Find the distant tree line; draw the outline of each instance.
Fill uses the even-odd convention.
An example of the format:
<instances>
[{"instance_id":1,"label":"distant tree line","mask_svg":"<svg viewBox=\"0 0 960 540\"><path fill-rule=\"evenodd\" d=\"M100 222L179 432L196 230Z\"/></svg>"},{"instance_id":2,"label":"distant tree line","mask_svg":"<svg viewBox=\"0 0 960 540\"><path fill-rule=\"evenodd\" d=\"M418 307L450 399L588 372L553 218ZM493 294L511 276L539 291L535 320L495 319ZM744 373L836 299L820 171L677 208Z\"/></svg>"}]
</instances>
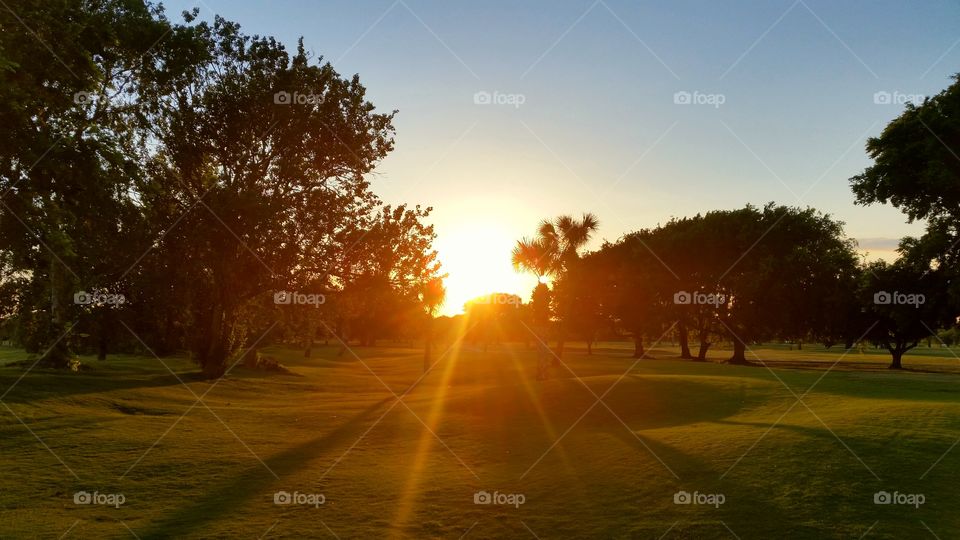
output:
<instances>
[{"instance_id":1,"label":"distant tree line","mask_svg":"<svg viewBox=\"0 0 960 540\"><path fill-rule=\"evenodd\" d=\"M561 357L563 339L573 338L591 343L600 335L629 336L635 341L634 358L642 358L651 342L677 339L682 358L704 361L711 346L718 341L733 345L729 363L749 363L746 353L749 345L778 339L801 345L807 341L850 348L864 340L888 349L894 359L891 367L900 368L903 354L939 330L956 324L957 306L947 300L951 269L919 267L902 258L895 263L860 263L854 241L844 237L841 223L811 209L770 205L760 208L750 206L734 211L714 211L688 218L678 218L655 228L634 232L571 261L546 294L547 284L540 284L530 303L547 302L541 339L557 339L556 356ZM522 239L518 244L519 253L532 242Z\"/></svg>"},{"instance_id":2,"label":"distant tree line","mask_svg":"<svg viewBox=\"0 0 960 540\"><path fill-rule=\"evenodd\" d=\"M865 341L890 351L892 369L901 369L903 355L924 341L937 341L944 345L955 344L960 309L960 76L949 88L919 104L908 104L903 114L866 145L874 165L850 180L858 204L890 203L904 211L910 220L927 220L925 235L901 240L896 261L864 263L857 258L855 242L844 235L842 223L812 209L770 205L699 214L628 234L587 254L578 251L596 228L596 219L589 214L579 221L566 216L542 224L536 236L519 240L513 254L514 265L537 276L539 282L531 297L532 325L542 340L556 338L553 361L561 359L564 340L571 336L592 343L598 335L630 336L635 341L634 357L642 358L650 341L676 337L683 358L705 360L708 349L718 340L732 344L731 363L746 363L749 344L772 340L851 347ZM695 357L691 350L691 341L698 345ZM543 281L553 277L553 290Z\"/></svg>"}]
</instances>

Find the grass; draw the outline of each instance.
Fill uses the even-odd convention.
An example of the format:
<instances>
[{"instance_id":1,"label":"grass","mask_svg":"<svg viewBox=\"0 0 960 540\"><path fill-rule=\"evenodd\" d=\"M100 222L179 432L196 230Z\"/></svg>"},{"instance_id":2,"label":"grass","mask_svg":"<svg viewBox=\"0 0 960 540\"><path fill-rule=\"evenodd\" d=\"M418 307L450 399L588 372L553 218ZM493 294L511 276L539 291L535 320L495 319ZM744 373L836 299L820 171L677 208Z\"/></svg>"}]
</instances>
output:
<instances>
[{"instance_id":1,"label":"grass","mask_svg":"<svg viewBox=\"0 0 960 540\"><path fill-rule=\"evenodd\" d=\"M960 530L960 489L955 478L960 451L949 451L960 435L960 362L947 349L922 349L904 359L911 371L888 372L888 356L878 351L844 353L806 346L801 352L774 345L753 350L770 368L680 361L671 347L654 349L655 360L631 360L627 344L609 343L587 356L581 348L571 349L549 382L534 381L535 356L522 347L462 348L448 351L433 371L411 390L422 369L421 350L409 348L355 348L358 358L331 347L318 348L311 360L292 350L268 350L294 373L287 375L236 370L219 382L202 381L187 359L116 356L104 362L83 358L93 369L79 374L0 366L0 468L0 537L213 538L395 537L424 538L899 538L948 537ZM73 504L75 491L124 494L121 507ZM274 492L323 493L323 506L274 505ZM925 495L922 506L874 505L875 491ZM525 496L521 506L473 504L478 490ZM679 490L725 496L721 506L673 504ZM2 349L0 364L24 358L21 351Z\"/></svg>"}]
</instances>

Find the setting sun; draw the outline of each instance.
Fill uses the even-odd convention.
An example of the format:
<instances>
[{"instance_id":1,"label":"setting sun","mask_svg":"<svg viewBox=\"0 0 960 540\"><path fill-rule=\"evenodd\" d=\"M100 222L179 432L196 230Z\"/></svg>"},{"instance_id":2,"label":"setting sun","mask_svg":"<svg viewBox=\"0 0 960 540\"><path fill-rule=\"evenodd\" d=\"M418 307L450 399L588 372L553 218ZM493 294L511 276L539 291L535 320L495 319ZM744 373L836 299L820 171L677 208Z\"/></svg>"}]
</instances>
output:
<instances>
[{"instance_id":1,"label":"setting sun","mask_svg":"<svg viewBox=\"0 0 960 540\"><path fill-rule=\"evenodd\" d=\"M436 246L445 273L450 275L444 280L447 290L446 300L440 313L447 315L454 315L461 312L465 302L475 297L494 292L512 293L527 299L535 283L534 278L517 273L511 266L510 252L519 235L496 222L479 223L475 220L461 222L450 227L450 232L437 239Z\"/></svg>"}]
</instances>

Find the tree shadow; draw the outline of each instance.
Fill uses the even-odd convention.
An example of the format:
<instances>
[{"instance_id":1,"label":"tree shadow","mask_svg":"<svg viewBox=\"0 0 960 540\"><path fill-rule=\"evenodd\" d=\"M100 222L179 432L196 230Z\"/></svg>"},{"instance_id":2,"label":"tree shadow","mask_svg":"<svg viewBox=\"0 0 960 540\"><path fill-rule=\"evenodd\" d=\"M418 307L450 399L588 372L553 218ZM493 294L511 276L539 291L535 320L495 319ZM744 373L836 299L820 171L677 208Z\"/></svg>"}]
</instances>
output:
<instances>
[{"instance_id":1,"label":"tree shadow","mask_svg":"<svg viewBox=\"0 0 960 540\"><path fill-rule=\"evenodd\" d=\"M822 425L819 427L812 427L802 426L780 422L774 428L779 430L790 431L813 438L818 438L833 442L837 442L838 435L835 435L829 428ZM757 422L751 422L728 420L716 420L715 423L720 424L738 426L755 427L766 430L771 428L771 423ZM852 442L856 443L857 447L873 446L877 444L877 440L860 437L856 437L847 435L839 438L846 444Z\"/></svg>"},{"instance_id":2,"label":"tree shadow","mask_svg":"<svg viewBox=\"0 0 960 540\"><path fill-rule=\"evenodd\" d=\"M733 507L722 506L718 508L708 506L686 505L673 503L675 493L680 491L724 494L728 503L739 507L747 505L761 515L782 515L785 508L771 503L769 499L761 494L754 494L743 485L721 477L722 471L718 463L711 463L694 455L634 431L632 436L625 427L618 430L613 428L609 432L642 455L666 465L654 464L661 469L663 481L657 483L663 490L662 499L667 502L666 513L670 521L677 525L676 533L684 537L702 538L707 536L728 537L726 528L721 522L727 522L733 530L738 531L743 527L738 519L742 514ZM760 524L771 529L762 532L772 538L782 531L776 530L781 524ZM605 530L603 537L621 537L627 530ZM649 485L652 479L644 479L644 483ZM751 523L755 529L758 524Z\"/></svg>"},{"instance_id":3,"label":"tree shadow","mask_svg":"<svg viewBox=\"0 0 960 540\"><path fill-rule=\"evenodd\" d=\"M188 506L184 506L152 525L149 530L140 534L141 538L166 538L182 536L196 530L205 524L216 520L236 511L246 501L258 497L276 486L277 479L258 464L237 475L228 483L196 499L191 499ZM357 436L364 421L371 418L376 411L395 398L389 396L369 406L343 424L328 433L287 449L264 460L268 468L281 478L300 472L304 464L317 458L320 454L352 442Z\"/></svg>"},{"instance_id":4,"label":"tree shadow","mask_svg":"<svg viewBox=\"0 0 960 540\"><path fill-rule=\"evenodd\" d=\"M173 386L191 382L205 381L199 371L141 377L131 376L125 373L111 372L98 375L43 371L31 371L18 382L23 372L19 370L1 370L0 375L0 393L5 392L12 386L16 385L2 400L12 403L29 403L46 399L116 391Z\"/></svg>"},{"instance_id":5,"label":"tree shadow","mask_svg":"<svg viewBox=\"0 0 960 540\"><path fill-rule=\"evenodd\" d=\"M634 448L639 454L661 462L661 470L670 482L680 484L683 478L693 474L700 475L712 474L716 472L708 463L695 457L691 454L679 450L669 445L643 435L632 430L633 435L622 425L618 423L617 426L612 426L609 432L630 447ZM621 429L615 429L618 425Z\"/></svg>"}]
</instances>

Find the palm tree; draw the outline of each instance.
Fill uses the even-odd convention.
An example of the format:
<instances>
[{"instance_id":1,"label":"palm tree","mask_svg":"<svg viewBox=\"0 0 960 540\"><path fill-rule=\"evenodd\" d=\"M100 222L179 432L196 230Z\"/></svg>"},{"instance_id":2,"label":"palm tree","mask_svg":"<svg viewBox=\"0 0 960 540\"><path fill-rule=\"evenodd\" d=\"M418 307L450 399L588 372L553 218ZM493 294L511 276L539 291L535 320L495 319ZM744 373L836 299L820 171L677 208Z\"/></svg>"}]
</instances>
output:
<instances>
[{"instance_id":1,"label":"palm tree","mask_svg":"<svg viewBox=\"0 0 960 540\"><path fill-rule=\"evenodd\" d=\"M597 217L590 213L584 213L579 220L567 215L560 216L553 221L544 220L539 224L537 236L532 239L525 237L518 241L512 252L512 263L516 269L532 273L541 281L547 277L557 277L564 272L571 261L579 258L579 250L588 243L599 224Z\"/></svg>"},{"instance_id":2,"label":"palm tree","mask_svg":"<svg viewBox=\"0 0 960 540\"><path fill-rule=\"evenodd\" d=\"M518 241L511 254L511 260L515 269L528 272L534 274L539 282L549 276L553 275L555 258L553 246L541 237L533 239L525 237Z\"/></svg>"},{"instance_id":3,"label":"palm tree","mask_svg":"<svg viewBox=\"0 0 960 540\"><path fill-rule=\"evenodd\" d=\"M592 213L584 213L579 220L568 215L562 215L552 221L544 220L539 224L537 236L532 239L525 237L518 241L512 252L512 262L515 269L532 273L539 280L533 292L532 307L534 314L534 323L541 331L545 330L549 322L549 288L544 282L545 278L562 279L568 267L579 258L579 250L588 243L599 224L598 219ZM563 354L563 331L562 328L557 350L558 356ZM539 379L543 373L538 373Z\"/></svg>"},{"instance_id":4,"label":"palm tree","mask_svg":"<svg viewBox=\"0 0 960 540\"><path fill-rule=\"evenodd\" d=\"M564 281L567 274L567 270L580 259L579 251L589 242L599 225L598 219L592 213L584 213L579 221L568 215L564 215L557 218L552 226L548 223L541 223L541 229L552 233L552 242L555 246L555 275L558 285ZM556 353L557 359L562 358L570 311L573 307L568 295L564 294L563 287L555 286L555 293L559 324L559 332Z\"/></svg>"},{"instance_id":5,"label":"palm tree","mask_svg":"<svg viewBox=\"0 0 960 540\"><path fill-rule=\"evenodd\" d=\"M429 370L431 363L431 358L433 335L434 316L439 307L444 303L446 296L446 290L441 277L434 277L423 284L420 296L428 316L424 357L424 374Z\"/></svg>"}]
</instances>

